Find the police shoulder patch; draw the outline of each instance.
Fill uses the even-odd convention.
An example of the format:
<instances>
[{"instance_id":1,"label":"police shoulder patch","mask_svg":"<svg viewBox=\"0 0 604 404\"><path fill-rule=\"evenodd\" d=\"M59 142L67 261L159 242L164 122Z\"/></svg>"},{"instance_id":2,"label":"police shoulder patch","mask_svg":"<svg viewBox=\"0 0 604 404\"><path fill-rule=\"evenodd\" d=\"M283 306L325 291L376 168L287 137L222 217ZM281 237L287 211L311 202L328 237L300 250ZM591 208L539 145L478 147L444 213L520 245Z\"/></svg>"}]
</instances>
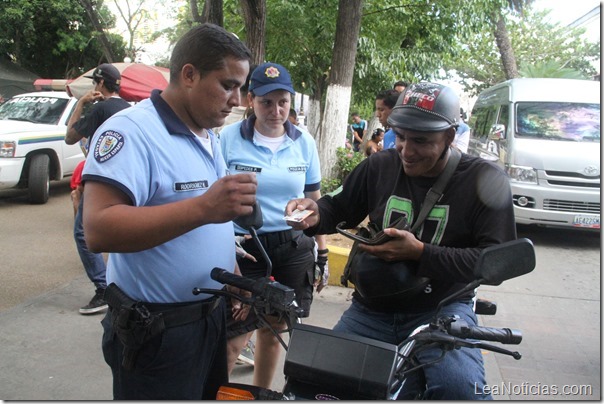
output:
<instances>
[{"instance_id":1,"label":"police shoulder patch","mask_svg":"<svg viewBox=\"0 0 604 404\"><path fill-rule=\"evenodd\" d=\"M100 164L110 159L118 153L122 149L124 144L124 140L123 136L119 133L112 130L108 130L101 134L95 146L94 153L94 157Z\"/></svg>"}]
</instances>

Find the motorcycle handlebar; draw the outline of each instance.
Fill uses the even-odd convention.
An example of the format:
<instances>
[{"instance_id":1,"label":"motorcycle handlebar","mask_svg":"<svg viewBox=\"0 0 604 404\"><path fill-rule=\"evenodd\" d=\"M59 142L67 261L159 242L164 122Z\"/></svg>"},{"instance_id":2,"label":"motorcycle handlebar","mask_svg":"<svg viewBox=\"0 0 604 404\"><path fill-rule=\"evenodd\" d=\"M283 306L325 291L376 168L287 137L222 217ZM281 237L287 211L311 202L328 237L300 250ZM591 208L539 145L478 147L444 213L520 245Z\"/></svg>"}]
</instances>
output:
<instances>
[{"instance_id":1,"label":"motorcycle handlebar","mask_svg":"<svg viewBox=\"0 0 604 404\"><path fill-rule=\"evenodd\" d=\"M216 267L212 269L212 270L210 275L212 279L220 283L236 287L257 294L261 294L264 289L263 285L259 283L261 281L237 275L220 268Z\"/></svg>"},{"instance_id":2,"label":"motorcycle handlebar","mask_svg":"<svg viewBox=\"0 0 604 404\"><path fill-rule=\"evenodd\" d=\"M499 342L505 344L520 344L522 340L522 335L521 331L513 329L477 326L468 325L465 321L455 321L450 324L448 331L450 335L457 337L475 339L479 340Z\"/></svg>"},{"instance_id":3,"label":"motorcycle handlebar","mask_svg":"<svg viewBox=\"0 0 604 404\"><path fill-rule=\"evenodd\" d=\"M211 278L221 283L236 287L251 292L253 296L259 297L263 300L269 303L272 308L278 311L284 312L294 303L295 297L295 291L291 288L281 284L275 281L271 278L267 278L253 279L237 275L220 268L216 267L211 270Z\"/></svg>"}]
</instances>

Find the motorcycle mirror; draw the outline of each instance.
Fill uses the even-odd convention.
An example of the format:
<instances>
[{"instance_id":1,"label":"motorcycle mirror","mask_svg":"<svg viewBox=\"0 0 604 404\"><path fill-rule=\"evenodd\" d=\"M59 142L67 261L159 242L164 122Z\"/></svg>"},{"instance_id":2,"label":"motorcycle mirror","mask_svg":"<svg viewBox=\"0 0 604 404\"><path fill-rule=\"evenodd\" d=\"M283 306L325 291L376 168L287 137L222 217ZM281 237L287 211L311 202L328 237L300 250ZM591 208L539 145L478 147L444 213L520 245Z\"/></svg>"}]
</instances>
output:
<instances>
[{"instance_id":1,"label":"motorcycle mirror","mask_svg":"<svg viewBox=\"0 0 604 404\"><path fill-rule=\"evenodd\" d=\"M436 321L442 307L458 297L473 290L480 285L489 285L496 286L502 283L503 281L527 274L533 270L536 264L535 254L533 244L530 239L523 238L495 245L483 249L478 259L474 270L475 280L451 295L440 301L436 310L433 321Z\"/></svg>"},{"instance_id":2,"label":"motorcycle mirror","mask_svg":"<svg viewBox=\"0 0 604 404\"><path fill-rule=\"evenodd\" d=\"M535 252L532 241L526 238L523 238L487 247L481 253L477 261L474 272L477 279L480 279L481 284L497 286L506 280L521 276L531 272L535 268L536 262Z\"/></svg>"},{"instance_id":3,"label":"motorcycle mirror","mask_svg":"<svg viewBox=\"0 0 604 404\"><path fill-rule=\"evenodd\" d=\"M233 220L237 225L244 229L248 231L252 228L257 229L261 228L263 225L263 219L262 212L260 206L257 201L254 205L252 214L247 215L238 217Z\"/></svg>"}]
</instances>

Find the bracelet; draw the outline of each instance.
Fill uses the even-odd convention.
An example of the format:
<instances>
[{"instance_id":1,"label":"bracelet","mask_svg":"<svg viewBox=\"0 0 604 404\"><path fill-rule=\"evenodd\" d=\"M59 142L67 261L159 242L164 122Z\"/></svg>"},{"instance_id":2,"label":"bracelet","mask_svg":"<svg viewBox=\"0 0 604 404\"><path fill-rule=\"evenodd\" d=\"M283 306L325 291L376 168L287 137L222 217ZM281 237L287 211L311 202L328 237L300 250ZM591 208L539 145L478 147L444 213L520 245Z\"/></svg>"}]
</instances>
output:
<instances>
[{"instance_id":1,"label":"bracelet","mask_svg":"<svg viewBox=\"0 0 604 404\"><path fill-rule=\"evenodd\" d=\"M317 250L318 255L322 255L330 253L328 249L319 249L321 250Z\"/></svg>"}]
</instances>

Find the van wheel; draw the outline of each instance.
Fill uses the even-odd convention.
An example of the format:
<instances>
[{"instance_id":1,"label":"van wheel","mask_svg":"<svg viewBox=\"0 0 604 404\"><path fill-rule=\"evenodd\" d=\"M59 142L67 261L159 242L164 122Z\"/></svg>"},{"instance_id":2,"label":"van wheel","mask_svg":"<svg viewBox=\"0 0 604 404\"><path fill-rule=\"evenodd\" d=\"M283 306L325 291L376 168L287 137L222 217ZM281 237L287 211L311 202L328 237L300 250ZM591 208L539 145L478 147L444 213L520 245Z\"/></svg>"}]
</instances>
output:
<instances>
[{"instance_id":1,"label":"van wheel","mask_svg":"<svg viewBox=\"0 0 604 404\"><path fill-rule=\"evenodd\" d=\"M29 201L33 204L43 204L48 202L50 181L49 174L49 168L50 160L48 155L40 154L32 157L30 164L28 176L28 181Z\"/></svg>"}]
</instances>

